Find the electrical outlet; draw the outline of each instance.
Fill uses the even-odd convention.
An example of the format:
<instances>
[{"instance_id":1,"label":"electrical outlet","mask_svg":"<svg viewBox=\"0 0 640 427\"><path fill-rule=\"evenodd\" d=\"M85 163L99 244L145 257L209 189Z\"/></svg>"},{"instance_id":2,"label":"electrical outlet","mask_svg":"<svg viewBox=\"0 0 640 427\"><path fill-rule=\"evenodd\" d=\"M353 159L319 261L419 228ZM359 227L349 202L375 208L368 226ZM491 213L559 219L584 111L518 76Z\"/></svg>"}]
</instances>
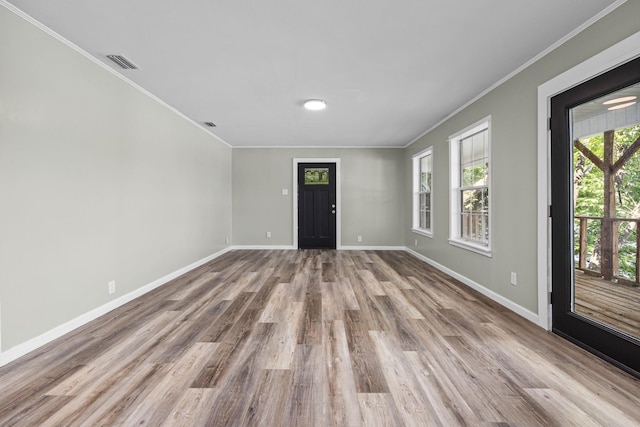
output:
<instances>
[{"instance_id":1,"label":"electrical outlet","mask_svg":"<svg viewBox=\"0 0 640 427\"><path fill-rule=\"evenodd\" d=\"M362 242L362 236L358 235L360 236L357 236L357 240L358 242Z\"/></svg>"},{"instance_id":2,"label":"electrical outlet","mask_svg":"<svg viewBox=\"0 0 640 427\"><path fill-rule=\"evenodd\" d=\"M282 194L284 196L288 195L288 189L282 189L281 195Z\"/></svg>"},{"instance_id":3,"label":"electrical outlet","mask_svg":"<svg viewBox=\"0 0 640 427\"><path fill-rule=\"evenodd\" d=\"M510 283L513 285L517 285L517 273L515 272L511 272L510 279Z\"/></svg>"},{"instance_id":4,"label":"electrical outlet","mask_svg":"<svg viewBox=\"0 0 640 427\"><path fill-rule=\"evenodd\" d=\"M266 237L269 238L271 238L271 232L269 231L266 232Z\"/></svg>"},{"instance_id":5,"label":"electrical outlet","mask_svg":"<svg viewBox=\"0 0 640 427\"><path fill-rule=\"evenodd\" d=\"M108 282L108 293L111 294L115 293L116 289L116 284L115 280L113 280Z\"/></svg>"},{"instance_id":6,"label":"electrical outlet","mask_svg":"<svg viewBox=\"0 0 640 427\"><path fill-rule=\"evenodd\" d=\"M225 244L229 244L229 237L226 237L225 240Z\"/></svg>"},{"instance_id":7,"label":"electrical outlet","mask_svg":"<svg viewBox=\"0 0 640 427\"><path fill-rule=\"evenodd\" d=\"M419 240L415 239L415 243L414 243L417 248L418 245L418 241Z\"/></svg>"}]
</instances>

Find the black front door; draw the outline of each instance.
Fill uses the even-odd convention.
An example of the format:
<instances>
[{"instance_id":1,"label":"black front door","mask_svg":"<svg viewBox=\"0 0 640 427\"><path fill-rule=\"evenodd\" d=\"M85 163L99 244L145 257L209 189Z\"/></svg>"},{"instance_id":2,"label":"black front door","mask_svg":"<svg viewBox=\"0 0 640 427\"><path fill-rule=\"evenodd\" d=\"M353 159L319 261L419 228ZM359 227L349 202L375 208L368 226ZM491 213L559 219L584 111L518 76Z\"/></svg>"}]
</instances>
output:
<instances>
[{"instance_id":1,"label":"black front door","mask_svg":"<svg viewBox=\"0 0 640 427\"><path fill-rule=\"evenodd\" d=\"M336 163L299 163L298 168L298 245L300 249L317 248L336 248Z\"/></svg>"},{"instance_id":2,"label":"black front door","mask_svg":"<svg viewBox=\"0 0 640 427\"><path fill-rule=\"evenodd\" d=\"M636 207L640 207L639 157L640 139L640 111L636 104L640 99L640 57L551 98L551 124L552 282L552 325L553 331L635 375L640 375L640 299L638 249L640 226Z\"/></svg>"}]
</instances>

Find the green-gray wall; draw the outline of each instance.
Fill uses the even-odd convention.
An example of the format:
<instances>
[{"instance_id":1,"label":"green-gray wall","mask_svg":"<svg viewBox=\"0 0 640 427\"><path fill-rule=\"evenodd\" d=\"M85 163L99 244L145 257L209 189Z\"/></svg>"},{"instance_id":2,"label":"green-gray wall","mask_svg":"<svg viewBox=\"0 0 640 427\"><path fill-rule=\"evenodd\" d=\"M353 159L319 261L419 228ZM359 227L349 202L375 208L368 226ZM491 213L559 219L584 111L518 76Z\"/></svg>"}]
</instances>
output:
<instances>
[{"instance_id":1,"label":"green-gray wall","mask_svg":"<svg viewBox=\"0 0 640 427\"><path fill-rule=\"evenodd\" d=\"M405 244L427 257L531 311L537 313L537 172L537 87L543 83L640 30L640 1L627 2L562 45L423 136L406 150L404 187L409 190L411 181L411 156L429 146L434 146L434 217L435 229L433 238L421 238L405 228ZM449 156L448 137L490 114L492 118L492 187L493 209L492 237L493 255L492 259L448 244L449 211ZM518 273L518 286L509 285L511 271ZM412 246L416 237L419 241L418 249ZM409 222L410 209L405 220Z\"/></svg>"},{"instance_id":2,"label":"green-gray wall","mask_svg":"<svg viewBox=\"0 0 640 427\"><path fill-rule=\"evenodd\" d=\"M291 246L293 238L293 158L339 158L341 174L341 246L403 246L405 197L403 186L402 160L403 149L345 149L282 148L250 149L233 149L233 245ZM289 195L283 197L281 189L289 189ZM272 233L270 238L265 238L267 230ZM362 242L357 242L357 236L362 236Z\"/></svg>"},{"instance_id":3,"label":"green-gray wall","mask_svg":"<svg viewBox=\"0 0 640 427\"><path fill-rule=\"evenodd\" d=\"M3 352L12 348L119 297L224 249L225 238L231 235L231 149L212 136L69 47L5 8L0 6L0 306ZM116 279L116 293L109 296L107 283Z\"/></svg>"}]
</instances>

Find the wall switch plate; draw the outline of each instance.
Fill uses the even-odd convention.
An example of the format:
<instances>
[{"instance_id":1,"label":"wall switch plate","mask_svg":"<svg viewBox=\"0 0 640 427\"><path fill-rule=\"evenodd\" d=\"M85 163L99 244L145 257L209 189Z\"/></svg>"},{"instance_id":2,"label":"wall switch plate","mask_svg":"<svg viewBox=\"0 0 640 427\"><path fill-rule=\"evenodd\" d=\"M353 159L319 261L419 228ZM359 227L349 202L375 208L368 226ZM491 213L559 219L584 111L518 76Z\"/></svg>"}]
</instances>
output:
<instances>
[{"instance_id":1,"label":"wall switch plate","mask_svg":"<svg viewBox=\"0 0 640 427\"><path fill-rule=\"evenodd\" d=\"M282 189L282 195L286 196L287 194L288 196L288 189Z\"/></svg>"},{"instance_id":2,"label":"wall switch plate","mask_svg":"<svg viewBox=\"0 0 640 427\"><path fill-rule=\"evenodd\" d=\"M271 238L271 232L269 231L266 232L266 237L269 238Z\"/></svg>"},{"instance_id":3,"label":"wall switch plate","mask_svg":"<svg viewBox=\"0 0 640 427\"><path fill-rule=\"evenodd\" d=\"M229 244L229 237L226 237L225 240L225 244Z\"/></svg>"},{"instance_id":4,"label":"wall switch plate","mask_svg":"<svg viewBox=\"0 0 640 427\"><path fill-rule=\"evenodd\" d=\"M510 279L510 283L513 285L517 285L517 273L515 272L511 272Z\"/></svg>"},{"instance_id":5,"label":"wall switch plate","mask_svg":"<svg viewBox=\"0 0 640 427\"><path fill-rule=\"evenodd\" d=\"M116 287L115 289L116 284L115 280L113 280L108 282L108 293L111 294L115 293Z\"/></svg>"},{"instance_id":6,"label":"wall switch plate","mask_svg":"<svg viewBox=\"0 0 640 427\"><path fill-rule=\"evenodd\" d=\"M418 241L419 240L415 239L415 244L416 248L418 245Z\"/></svg>"}]
</instances>

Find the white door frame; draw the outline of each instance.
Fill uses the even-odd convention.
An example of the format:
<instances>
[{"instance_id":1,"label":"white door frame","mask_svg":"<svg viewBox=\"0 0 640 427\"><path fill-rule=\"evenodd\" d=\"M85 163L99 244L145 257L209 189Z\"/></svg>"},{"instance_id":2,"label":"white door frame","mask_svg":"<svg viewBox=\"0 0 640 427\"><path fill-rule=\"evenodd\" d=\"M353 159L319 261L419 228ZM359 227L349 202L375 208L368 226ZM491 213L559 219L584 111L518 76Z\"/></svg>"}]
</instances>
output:
<instances>
[{"instance_id":1,"label":"white door frame","mask_svg":"<svg viewBox=\"0 0 640 427\"><path fill-rule=\"evenodd\" d=\"M550 98L590 79L640 56L640 31L587 60L539 86L538 91L538 153L537 157L538 169L537 221L538 235L538 325L550 331L552 324L549 295L552 289L551 276L551 222L549 216L549 207L551 198L550 185L550 133L548 126L550 115Z\"/></svg>"},{"instance_id":2,"label":"white door frame","mask_svg":"<svg viewBox=\"0 0 640 427\"><path fill-rule=\"evenodd\" d=\"M293 246L296 250L298 247L298 181L297 172L299 163L335 163L336 167L336 248L341 250L341 213L342 209L341 196L341 183L340 158L293 158L293 195Z\"/></svg>"}]
</instances>

